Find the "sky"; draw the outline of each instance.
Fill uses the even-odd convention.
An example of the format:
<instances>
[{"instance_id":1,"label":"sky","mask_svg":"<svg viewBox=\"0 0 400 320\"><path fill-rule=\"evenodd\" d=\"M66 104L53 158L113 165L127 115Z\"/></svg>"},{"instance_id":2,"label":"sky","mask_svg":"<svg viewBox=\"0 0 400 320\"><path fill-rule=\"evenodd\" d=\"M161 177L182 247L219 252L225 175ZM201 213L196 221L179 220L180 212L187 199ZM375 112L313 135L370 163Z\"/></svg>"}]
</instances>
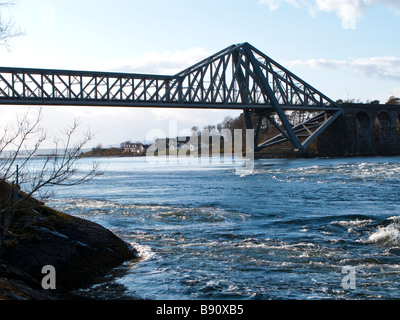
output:
<instances>
[{"instance_id":1,"label":"sky","mask_svg":"<svg viewBox=\"0 0 400 320\"><path fill-rule=\"evenodd\" d=\"M7 47L0 47L0 66L124 72L173 75L203 59L233 44L248 42L332 99L354 99L363 102L376 99L384 103L391 96L400 96L400 43L398 33L400 29L400 0L204 0L200 1L182 0L15 0L15 5L10 8L0 7L1 18L12 19L15 26L23 32L21 36L11 39ZM194 126L201 128L209 124L216 125L226 116L237 117L240 111L204 110L75 107L42 106L42 124L50 137L61 136L60 131L78 118L82 132L89 130L95 135L87 147L118 145L125 140L149 142L164 131L167 136L173 126L179 133ZM0 124L11 123L19 115L28 112L33 117L38 111L38 107L12 106L1 106ZM51 147L52 139L48 140L44 146Z\"/></svg>"}]
</instances>

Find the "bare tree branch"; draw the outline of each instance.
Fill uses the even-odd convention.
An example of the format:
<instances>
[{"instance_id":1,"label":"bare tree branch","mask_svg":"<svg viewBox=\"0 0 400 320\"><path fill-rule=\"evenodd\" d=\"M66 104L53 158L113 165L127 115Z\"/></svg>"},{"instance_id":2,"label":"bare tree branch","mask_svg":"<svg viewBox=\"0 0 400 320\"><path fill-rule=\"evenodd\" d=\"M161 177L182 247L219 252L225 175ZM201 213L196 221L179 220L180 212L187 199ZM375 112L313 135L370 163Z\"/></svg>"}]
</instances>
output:
<instances>
[{"instance_id":1,"label":"bare tree branch","mask_svg":"<svg viewBox=\"0 0 400 320\"><path fill-rule=\"evenodd\" d=\"M23 35L23 33L20 29L16 27L14 22L10 19L5 18L4 12L9 9L15 5L15 1L11 0L0 0L0 45L7 47L9 46L9 40L16 37Z\"/></svg>"},{"instance_id":2,"label":"bare tree branch","mask_svg":"<svg viewBox=\"0 0 400 320\"><path fill-rule=\"evenodd\" d=\"M15 201L9 202L0 209L0 217L26 199L34 194L41 193L39 200L43 201L54 195L50 188L52 186L69 186L82 184L102 174L103 174L98 163L94 162L87 172L83 172L79 170L78 162L83 149L86 144L93 139L93 135L88 131L84 133L82 138L77 142L73 142L78 134L79 123L76 119L73 124L62 131L63 138L53 138L54 147L52 152L39 160L34 161L43 142L48 140L46 132L40 127L41 115L41 109L35 118L30 119L30 110L21 118L17 118L17 124L14 126L8 126L0 137L0 183L12 179L16 180L18 174L18 184L23 187L24 196L19 198ZM5 150L13 146L13 150Z\"/></svg>"}]
</instances>

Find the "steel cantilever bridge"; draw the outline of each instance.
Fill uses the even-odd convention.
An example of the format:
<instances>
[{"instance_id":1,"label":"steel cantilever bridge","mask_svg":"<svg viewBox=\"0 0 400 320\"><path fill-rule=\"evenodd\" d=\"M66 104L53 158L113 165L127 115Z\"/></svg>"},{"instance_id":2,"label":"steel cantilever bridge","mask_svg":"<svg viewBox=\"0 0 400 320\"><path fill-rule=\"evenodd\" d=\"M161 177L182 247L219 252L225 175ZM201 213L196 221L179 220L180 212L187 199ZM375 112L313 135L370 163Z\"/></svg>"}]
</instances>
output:
<instances>
[{"instance_id":1,"label":"steel cantilever bridge","mask_svg":"<svg viewBox=\"0 0 400 320\"><path fill-rule=\"evenodd\" d=\"M59 105L82 106L111 106L162 108L233 109L243 109L248 130L253 128L251 117L252 113L258 115L258 123L255 134L255 149L262 149L288 140L295 150L304 151L314 139L332 123L343 111L339 105L248 43L244 43L230 46L223 50L173 76L159 75L80 71L0 67L0 104L9 105ZM279 130L280 134L265 142L258 142L261 123L265 117ZM310 112L314 116L302 123L293 126L288 119L287 112L299 110Z\"/></svg>"}]
</instances>

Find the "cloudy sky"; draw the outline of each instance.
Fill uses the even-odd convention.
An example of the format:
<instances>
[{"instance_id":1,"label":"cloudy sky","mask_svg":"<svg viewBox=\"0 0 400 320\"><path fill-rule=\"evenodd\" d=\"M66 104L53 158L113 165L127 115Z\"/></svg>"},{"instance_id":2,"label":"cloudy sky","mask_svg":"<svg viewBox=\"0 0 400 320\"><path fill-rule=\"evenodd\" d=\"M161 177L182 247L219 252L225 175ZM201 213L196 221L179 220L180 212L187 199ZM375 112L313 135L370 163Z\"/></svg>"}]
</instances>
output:
<instances>
[{"instance_id":1,"label":"cloudy sky","mask_svg":"<svg viewBox=\"0 0 400 320\"><path fill-rule=\"evenodd\" d=\"M248 42L278 62L333 99L379 100L384 103L391 95L400 96L400 45L398 33L400 29L400 0L205 0L201 1L183 0L27 0L16 0L16 5L9 9L0 8L3 19L12 18L16 27L20 28L24 35L11 40L8 47L0 47L1 66L154 73L172 75L208 56L232 44ZM154 109L57 107L42 107L42 124L51 135L57 135L60 129L72 123L75 118L79 119L82 130L90 129L96 135L90 146L101 144L105 146L117 144L126 140L144 140L150 137L154 129L168 133L171 123L176 123L178 131L197 126L201 128L208 124L218 124L226 115L237 116L237 111L162 110ZM26 112L27 107L2 107L0 121L8 122L15 118L16 113Z\"/></svg>"}]
</instances>

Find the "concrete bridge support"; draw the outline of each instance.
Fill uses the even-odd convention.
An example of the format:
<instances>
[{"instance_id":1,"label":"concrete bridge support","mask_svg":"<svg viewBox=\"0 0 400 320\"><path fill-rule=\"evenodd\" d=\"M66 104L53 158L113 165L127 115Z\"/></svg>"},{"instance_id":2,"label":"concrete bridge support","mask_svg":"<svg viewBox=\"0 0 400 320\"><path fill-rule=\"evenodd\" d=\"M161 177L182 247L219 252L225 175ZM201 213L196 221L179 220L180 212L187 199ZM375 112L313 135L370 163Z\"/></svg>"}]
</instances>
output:
<instances>
[{"instance_id":1,"label":"concrete bridge support","mask_svg":"<svg viewBox=\"0 0 400 320\"><path fill-rule=\"evenodd\" d=\"M400 155L400 106L364 104L343 104L344 114L339 118L324 132L319 136L317 144L319 156L375 156Z\"/></svg>"}]
</instances>

